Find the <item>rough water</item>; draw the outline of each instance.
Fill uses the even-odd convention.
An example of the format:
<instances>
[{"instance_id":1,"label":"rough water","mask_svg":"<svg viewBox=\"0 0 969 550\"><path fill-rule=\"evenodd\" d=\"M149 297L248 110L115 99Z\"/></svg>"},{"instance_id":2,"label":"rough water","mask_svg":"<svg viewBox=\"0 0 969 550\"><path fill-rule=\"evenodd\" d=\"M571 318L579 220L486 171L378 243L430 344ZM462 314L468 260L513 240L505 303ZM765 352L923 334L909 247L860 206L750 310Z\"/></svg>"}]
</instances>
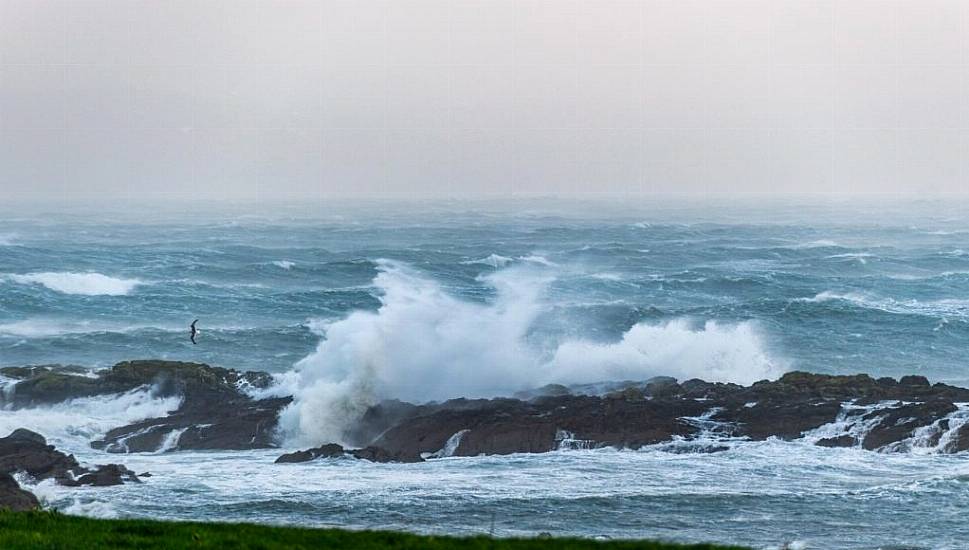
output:
<instances>
[{"instance_id":1,"label":"rough water","mask_svg":"<svg viewBox=\"0 0 969 550\"><path fill-rule=\"evenodd\" d=\"M0 205L0 366L57 363L99 368L134 357L174 359L274 372L297 401L282 417L284 448L321 444L351 419L340 416L387 396L415 401L507 394L548 383L582 384L666 375L748 383L795 369L827 373L922 374L933 380L969 387L969 203L948 200L816 201L559 200L526 198L518 201L338 201L301 205L56 206ZM402 529L426 532L639 537L739 543L761 548L969 548L963 513L969 503L969 461L966 456L915 452L893 454L813 447L808 441L731 442L729 452L678 455L665 446L637 451L575 450L531 456L448 458L403 465L337 460L273 466L280 451L135 455L120 457L130 468L155 474L143 484L81 491L45 485L32 487L47 502L72 513ZM162 413L173 406L136 393L37 410L0 412L0 432L28 426L87 462L105 460L86 443L113 426ZM188 340L188 324L197 317L202 331L197 347Z\"/></svg>"}]
</instances>

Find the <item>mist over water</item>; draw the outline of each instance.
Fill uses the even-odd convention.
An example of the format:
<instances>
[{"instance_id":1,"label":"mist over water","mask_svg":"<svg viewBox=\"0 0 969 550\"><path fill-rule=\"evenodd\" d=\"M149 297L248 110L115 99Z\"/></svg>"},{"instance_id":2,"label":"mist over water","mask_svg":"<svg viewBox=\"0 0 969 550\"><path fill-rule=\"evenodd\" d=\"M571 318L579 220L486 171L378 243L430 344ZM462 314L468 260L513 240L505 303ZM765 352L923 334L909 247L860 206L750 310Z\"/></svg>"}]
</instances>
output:
<instances>
[{"instance_id":1,"label":"mist over water","mask_svg":"<svg viewBox=\"0 0 969 550\"><path fill-rule=\"evenodd\" d=\"M348 423L379 399L427 400L502 395L550 383L583 383L667 376L748 383L792 370L896 376L917 373L934 380L969 386L964 354L969 342L969 207L959 201L709 201L627 202L526 199L515 202L343 202L309 206L206 205L115 211L70 207L0 208L0 365L63 363L99 369L130 358L165 358L274 372L295 401L282 417L284 451L341 439ZM770 549L795 540L806 548L873 548L901 542L923 548L960 548L969 493L967 456L920 453L889 455L850 449L821 449L804 442L731 442L731 450L711 455L672 454L656 447L637 451L564 451L534 456L447 458L413 466L325 460L300 468L270 465L281 450L249 453L179 453L123 456L128 467L157 474L144 484L72 494L45 483L32 488L50 503L73 513L409 529L465 534L485 532L493 514L499 535L566 534L729 542ZM106 462L88 443L111 427L175 408L178 401L155 399L147 389L24 411L0 411L0 427L35 429L83 461ZM203 332L196 347L188 340L188 324L196 317Z\"/></svg>"}]
</instances>

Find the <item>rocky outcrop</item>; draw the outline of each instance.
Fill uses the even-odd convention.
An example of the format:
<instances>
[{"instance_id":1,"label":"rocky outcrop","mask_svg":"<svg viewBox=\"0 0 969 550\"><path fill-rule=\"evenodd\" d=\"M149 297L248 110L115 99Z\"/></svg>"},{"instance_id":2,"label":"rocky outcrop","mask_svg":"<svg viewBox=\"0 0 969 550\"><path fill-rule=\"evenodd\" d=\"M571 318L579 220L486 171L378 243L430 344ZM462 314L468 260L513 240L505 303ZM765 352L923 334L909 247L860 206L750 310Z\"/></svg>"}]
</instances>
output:
<instances>
[{"instance_id":1,"label":"rocky outcrop","mask_svg":"<svg viewBox=\"0 0 969 550\"><path fill-rule=\"evenodd\" d=\"M852 447L883 452L906 451L919 447L945 453L969 451L969 390L928 381L925 377L876 378L863 374L844 376L789 372L777 380L757 382L749 386L659 377L645 381L612 382L569 387L555 384L516 394L516 398L460 399L419 405L387 400L372 407L342 435L349 448L330 445L283 455L279 462L298 462L324 457L347 456L370 460L411 462L429 458L488 454L539 453L559 449L613 447L634 449L654 445L671 452L719 452L729 448L731 440L799 439L824 447ZM292 397L252 398L250 388L266 389L273 383L268 373L242 372L195 363L131 360L92 375L75 367L36 366L0 369L5 380L0 403L5 408L47 405L80 397L144 390L160 397L181 396L180 406L166 415L111 429L91 446L113 453L191 450L240 450L276 447L278 415ZM112 472L87 471L87 480L111 479Z\"/></svg>"},{"instance_id":2,"label":"rocky outcrop","mask_svg":"<svg viewBox=\"0 0 969 550\"><path fill-rule=\"evenodd\" d=\"M27 511L41 508L39 502L33 494L21 488L15 479L9 473L0 473L0 509L14 511Z\"/></svg>"},{"instance_id":3,"label":"rocky outcrop","mask_svg":"<svg viewBox=\"0 0 969 550\"><path fill-rule=\"evenodd\" d=\"M775 381L763 381L747 386L691 380L681 383L669 377L622 386L608 385L609 392L603 395L576 394L590 389L553 386L518 395L523 399L453 400L442 403L408 407L395 402L389 415L383 403L365 416L353 434L380 433L374 438L360 442L365 449L339 452L339 456L367 456L366 448L380 460L413 460L441 457L546 452L558 449L612 447L636 449L650 444L671 452L719 452L729 449L731 440L799 439L825 447L853 447L884 452L904 451L920 445L943 453L969 450L969 411L956 404L969 402L969 390L942 384L931 384L922 376L875 379L867 375L839 376L792 372ZM311 449L286 458L287 463L333 455ZM366 425L374 419L379 426ZM387 428L390 417L396 421Z\"/></svg>"},{"instance_id":4,"label":"rocky outcrop","mask_svg":"<svg viewBox=\"0 0 969 550\"><path fill-rule=\"evenodd\" d=\"M409 455L404 452L391 452L381 448L371 446L360 449L347 449L337 444L326 444L315 448L284 454L277 458L275 463L279 464L286 463L297 463L306 462L320 458L353 458L367 460L373 462L419 462L423 460L419 455Z\"/></svg>"},{"instance_id":5,"label":"rocky outcrop","mask_svg":"<svg viewBox=\"0 0 969 550\"><path fill-rule=\"evenodd\" d=\"M181 396L181 406L164 417L149 419L109 431L103 439L91 443L93 447L111 452L145 452L185 450L236 450L275 447L274 436L279 411L292 400L288 397L255 400L246 394L248 388L264 389L272 383L271 375L261 372L243 372L195 363L163 361L131 361L120 363L93 376L73 369L47 366L0 369L0 374L18 381L3 393L0 403L9 409L53 404L81 397L122 393L144 388L157 397Z\"/></svg>"},{"instance_id":6,"label":"rocky outcrop","mask_svg":"<svg viewBox=\"0 0 969 550\"><path fill-rule=\"evenodd\" d=\"M108 369L97 371L93 377L89 371L75 367L44 366L26 367L8 367L0 369L0 374L17 382L0 394L0 407L12 409L54 404L76 398L121 393L148 386L154 394L160 396L183 395L189 402L209 398L240 396L240 389L245 387L266 388L272 383L271 375L261 372L243 372L195 363L147 360L122 362Z\"/></svg>"},{"instance_id":7,"label":"rocky outcrop","mask_svg":"<svg viewBox=\"0 0 969 550\"><path fill-rule=\"evenodd\" d=\"M241 395L212 401L208 400L195 401L187 398L182 407L165 417L149 419L110 430L101 440L92 442L92 447L114 453L148 452L190 450L243 450L276 447L275 436L278 414L292 399L288 397L256 400Z\"/></svg>"},{"instance_id":8,"label":"rocky outcrop","mask_svg":"<svg viewBox=\"0 0 969 550\"><path fill-rule=\"evenodd\" d=\"M72 455L66 455L47 443L42 435L23 429L18 429L6 437L0 439L0 473L7 474L22 472L37 480L54 479L57 483L68 486L102 486L119 485L125 482L139 482L135 473L120 465L115 464L96 466L92 468L81 466Z\"/></svg>"}]
</instances>

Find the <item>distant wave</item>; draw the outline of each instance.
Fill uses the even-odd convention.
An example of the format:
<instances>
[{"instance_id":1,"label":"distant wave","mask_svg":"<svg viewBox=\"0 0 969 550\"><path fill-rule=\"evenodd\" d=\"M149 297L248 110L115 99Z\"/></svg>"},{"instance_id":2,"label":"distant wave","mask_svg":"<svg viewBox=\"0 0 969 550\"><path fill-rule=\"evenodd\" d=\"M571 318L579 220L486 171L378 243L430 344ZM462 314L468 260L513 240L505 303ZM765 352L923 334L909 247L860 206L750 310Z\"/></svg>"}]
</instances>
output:
<instances>
[{"instance_id":1,"label":"distant wave","mask_svg":"<svg viewBox=\"0 0 969 550\"><path fill-rule=\"evenodd\" d=\"M826 239L822 239L809 242L796 244L791 248L798 249L823 248L829 248L840 247L841 245L834 241Z\"/></svg>"},{"instance_id":2,"label":"distant wave","mask_svg":"<svg viewBox=\"0 0 969 550\"><path fill-rule=\"evenodd\" d=\"M6 335L30 338L38 338L74 334L82 334L96 332L107 332L108 328L101 326L93 326L89 323L83 322L62 321L42 319L27 319L20 321L0 324L0 335Z\"/></svg>"},{"instance_id":3,"label":"distant wave","mask_svg":"<svg viewBox=\"0 0 969 550\"><path fill-rule=\"evenodd\" d=\"M19 284L38 284L52 290L66 294L93 296L97 295L120 296L127 295L144 282L137 279L124 279L107 276L99 273L43 272L44 273L18 274L7 275L10 279Z\"/></svg>"},{"instance_id":4,"label":"distant wave","mask_svg":"<svg viewBox=\"0 0 969 550\"><path fill-rule=\"evenodd\" d=\"M0 246L16 246L15 240L18 235L12 234L0 234Z\"/></svg>"},{"instance_id":5,"label":"distant wave","mask_svg":"<svg viewBox=\"0 0 969 550\"><path fill-rule=\"evenodd\" d=\"M809 298L796 298L794 302L809 303L820 303L834 301L840 301L848 303L856 307L884 312L893 314L926 316L936 318L969 318L969 299L946 299L921 301L916 299L900 300L849 292L841 293L830 291L825 291Z\"/></svg>"},{"instance_id":6,"label":"distant wave","mask_svg":"<svg viewBox=\"0 0 969 550\"><path fill-rule=\"evenodd\" d=\"M725 324L710 322L699 325L684 318L664 324L636 324L616 342L606 343L582 339L566 339L550 350L539 351L528 344L528 336L540 314L553 305L545 301L545 289L554 279L547 270L519 266L501 270L482 279L497 291L494 304L469 303L452 296L432 279L401 263L381 261L374 285L381 290L381 307L376 311L356 311L341 320L315 325L324 337L315 352L296 364L297 375L286 378L296 401L282 413L281 424L292 442L313 443L342 440L343 430L376 401L389 397L415 401L502 395L551 383L589 383L607 380L642 379L660 375L744 383L775 377L787 369L785 362L771 356L760 330L754 323Z\"/></svg>"},{"instance_id":7,"label":"distant wave","mask_svg":"<svg viewBox=\"0 0 969 550\"><path fill-rule=\"evenodd\" d=\"M278 267L287 270L293 269L291 268L295 266L295 263L291 261L285 260L279 260L277 261L273 261L272 264Z\"/></svg>"},{"instance_id":8,"label":"distant wave","mask_svg":"<svg viewBox=\"0 0 969 550\"><path fill-rule=\"evenodd\" d=\"M540 255L532 254L531 255L525 256L519 258L521 261L536 264L543 265L549 267L553 267L558 265L545 257Z\"/></svg>"},{"instance_id":9,"label":"distant wave","mask_svg":"<svg viewBox=\"0 0 969 550\"><path fill-rule=\"evenodd\" d=\"M466 265L480 264L492 267L496 269L507 265L514 261L512 258L506 257L494 253L486 257L472 260L462 261L461 264Z\"/></svg>"},{"instance_id":10,"label":"distant wave","mask_svg":"<svg viewBox=\"0 0 969 550\"><path fill-rule=\"evenodd\" d=\"M812 297L806 298L797 298L795 301L807 303L817 303L837 300L841 300L858 303L864 303L865 299L861 294L849 293L838 293L831 291L824 291Z\"/></svg>"},{"instance_id":11,"label":"distant wave","mask_svg":"<svg viewBox=\"0 0 969 550\"><path fill-rule=\"evenodd\" d=\"M874 258L876 255L869 253L858 252L860 253L847 253L830 255L825 257L827 259L852 259L857 261L862 264L867 264L867 258Z\"/></svg>"}]
</instances>

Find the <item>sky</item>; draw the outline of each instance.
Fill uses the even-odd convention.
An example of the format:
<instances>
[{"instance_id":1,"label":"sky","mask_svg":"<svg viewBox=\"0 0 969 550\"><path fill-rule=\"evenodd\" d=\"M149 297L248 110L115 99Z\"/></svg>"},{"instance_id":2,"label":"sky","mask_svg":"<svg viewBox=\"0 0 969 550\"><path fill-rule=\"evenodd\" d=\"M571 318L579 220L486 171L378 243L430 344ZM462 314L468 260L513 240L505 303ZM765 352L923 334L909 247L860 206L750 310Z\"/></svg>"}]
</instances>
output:
<instances>
[{"instance_id":1,"label":"sky","mask_svg":"<svg viewBox=\"0 0 969 550\"><path fill-rule=\"evenodd\" d=\"M969 193L969 1L933 0L318 0L0 0L0 199L200 197L214 199L325 198L335 196L439 196L600 193L626 194Z\"/></svg>"}]
</instances>

